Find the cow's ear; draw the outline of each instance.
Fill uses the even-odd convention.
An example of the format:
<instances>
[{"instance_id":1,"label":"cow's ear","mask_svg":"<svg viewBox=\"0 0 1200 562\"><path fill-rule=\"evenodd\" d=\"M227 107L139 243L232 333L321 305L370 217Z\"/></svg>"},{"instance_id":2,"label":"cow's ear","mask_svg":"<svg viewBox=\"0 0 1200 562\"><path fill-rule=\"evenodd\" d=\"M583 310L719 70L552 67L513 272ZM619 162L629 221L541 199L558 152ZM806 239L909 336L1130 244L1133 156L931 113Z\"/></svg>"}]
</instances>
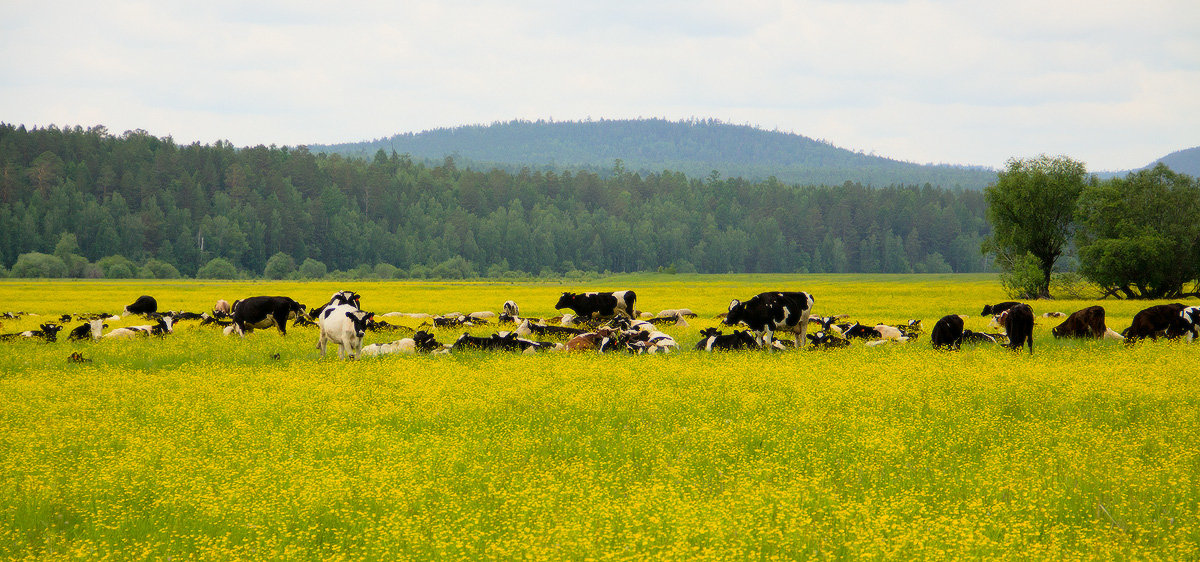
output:
<instances>
[{"instance_id":1,"label":"cow's ear","mask_svg":"<svg viewBox=\"0 0 1200 562\"><path fill-rule=\"evenodd\" d=\"M374 313L373 312L369 312L364 316L364 320L369 320L373 318L374 317Z\"/></svg>"},{"instance_id":2,"label":"cow's ear","mask_svg":"<svg viewBox=\"0 0 1200 562\"><path fill-rule=\"evenodd\" d=\"M355 311L345 311L345 316L349 318L353 318L353 312L357 312Z\"/></svg>"}]
</instances>

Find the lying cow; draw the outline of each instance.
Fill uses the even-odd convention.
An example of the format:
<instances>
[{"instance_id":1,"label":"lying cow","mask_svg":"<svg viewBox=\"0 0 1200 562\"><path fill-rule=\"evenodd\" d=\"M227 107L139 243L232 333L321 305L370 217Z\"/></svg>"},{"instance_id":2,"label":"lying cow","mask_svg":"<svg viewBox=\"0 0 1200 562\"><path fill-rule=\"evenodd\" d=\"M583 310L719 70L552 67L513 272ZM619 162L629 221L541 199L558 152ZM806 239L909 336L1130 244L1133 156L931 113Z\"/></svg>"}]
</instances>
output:
<instances>
[{"instance_id":1,"label":"lying cow","mask_svg":"<svg viewBox=\"0 0 1200 562\"><path fill-rule=\"evenodd\" d=\"M109 326L101 319L93 319L71 330L68 336L68 341L74 341L87 339L98 340L101 338L103 329Z\"/></svg>"},{"instance_id":2,"label":"lying cow","mask_svg":"<svg viewBox=\"0 0 1200 562\"><path fill-rule=\"evenodd\" d=\"M64 328L60 325L48 323L40 325L40 330L30 330L22 332L6 334L0 335L0 341L7 341L22 338L40 338L47 342L56 342L58 332Z\"/></svg>"},{"instance_id":3,"label":"lying cow","mask_svg":"<svg viewBox=\"0 0 1200 562\"><path fill-rule=\"evenodd\" d=\"M247 332L251 332L255 329L264 329L275 325L282 336L286 336L286 330L287 320L305 314L305 306L288 297L278 296L258 296L236 301L233 305L232 320L233 331L244 337Z\"/></svg>"},{"instance_id":4,"label":"lying cow","mask_svg":"<svg viewBox=\"0 0 1200 562\"><path fill-rule=\"evenodd\" d=\"M352 359L358 356L362 348L362 339L365 333L368 320L373 317L373 313L362 311L352 304L340 304L325 308L318 321L320 333L317 345L320 351L320 357L325 357L327 345L330 340L337 345L339 359L344 357Z\"/></svg>"},{"instance_id":5,"label":"lying cow","mask_svg":"<svg viewBox=\"0 0 1200 562\"><path fill-rule=\"evenodd\" d=\"M173 332L173 319L169 316L165 316L158 319L154 325L140 325L117 328L101 336L102 339L121 339L137 337L147 337L152 335L162 337Z\"/></svg>"},{"instance_id":6,"label":"lying cow","mask_svg":"<svg viewBox=\"0 0 1200 562\"><path fill-rule=\"evenodd\" d=\"M570 292L563 292L554 309L571 309L578 318L588 319L595 315L605 319L616 315L622 315L632 318L635 313L636 294L629 290L609 292L591 292L578 294Z\"/></svg>"},{"instance_id":7,"label":"lying cow","mask_svg":"<svg viewBox=\"0 0 1200 562\"><path fill-rule=\"evenodd\" d=\"M538 335L538 336L567 339L587 332L586 330L575 328L559 326L547 326L535 324L527 319L522 322L516 329L516 333L521 336Z\"/></svg>"},{"instance_id":8,"label":"lying cow","mask_svg":"<svg viewBox=\"0 0 1200 562\"><path fill-rule=\"evenodd\" d=\"M931 341L934 349L948 349L955 350L959 349L963 339L964 331L964 323L963 318L957 315L946 315L936 322L931 333Z\"/></svg>"},{"instance_id":9,"label":"lying cow","mask_svg":"<svg viewBox=\"0 0 1200 562\"><path fill-rule=\"evenodd\" d=\"M445 350L445 346L437 342L433 334L425 331L418 331L410 338L405 338L388 343L367 345L361 349L361 356L376 356L397 353L403 354L424 353L431 353Z\"/></svg>"},{"instance_id":10,"label":"lying cow","mask_svg":"<svg viewBox=\"0 0 1200 562\"><path fill-rule=\"evenodd\" d=\"M809 334L807 337L811 343L810 350L824 350L848 347L852 343L847 339L823 332L818 332L815 334Z\"/></svg>"},{"instance_id":11,"label":"lying cow","mask_svg":"<svg viewBox=\"0 0 1200 562\"><path fill-rule=\"evenodd\" d=\"M727 314L723 321L725 325L733 326L744 322L755 334L760 343L765 346L770 345L775 331L783 331L793 333L797 348L805 345L808 320L815 300L812 295L805 292L763 292L744 302L735 299L730 303Z\"/></svg>"},{"instance_id":12,"label":"lying cow","mask_svg":"<svg viewBox=\"0 0 1200 562\"><path fill-rule=\"evenodd\" d=\"M700 332L702 338L695 347L696 350L709 351L731 351L747 349L754 349L760 347L757 338L748 330L736 330L731 334L724 334L715 328L708 328Z\"/></svg>"},{"instance_id":13,"label":"lying cow","mask_svg":"<svg viewBox=\"0 0 1200 562\"><path fill-rule=\"evenodd\" d=\"M158 306L156 299L148 295L144 295L137 298L134 303L124 307L122 317L132 314L137 314L146 315L157 312Z\"/></svg>"}]
</instances>

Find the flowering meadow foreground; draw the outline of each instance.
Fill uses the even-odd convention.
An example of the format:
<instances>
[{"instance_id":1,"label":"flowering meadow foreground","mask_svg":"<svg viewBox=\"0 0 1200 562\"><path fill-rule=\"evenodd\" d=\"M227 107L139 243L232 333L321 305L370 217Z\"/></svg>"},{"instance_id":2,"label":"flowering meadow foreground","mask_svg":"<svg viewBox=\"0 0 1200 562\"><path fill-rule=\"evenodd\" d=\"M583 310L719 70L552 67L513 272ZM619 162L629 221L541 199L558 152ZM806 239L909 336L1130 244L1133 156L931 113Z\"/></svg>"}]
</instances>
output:
<instances>
[{"instance_id":1,"label":"flowering meadow foreground","mask_svg":"<svg viewBox=\"0 0 1200 562\"><path fill-rule=\"evenodd\" d=\"M730 301L766 290L804 290L816 295L815 315L847 313L854 321L895 323L921 317L927 332L944 313L971 314L967 328L986 331L981 305L1006 300L993 276L702 276L628 275L581 284L481 282L0 282L0 311L20 310L43 315L3 321L2 333L33 329L51 313L117 311L143 293L157 297L161 310L208 311L216 300L285 294L313 307L341 288L356 290L366 310L434 312L493 310L513 298L526 316L552 315L556 296L563 290L635 289L642 310L689 307L701 315L686 327L664 327L682 346L672 355L464 353L317 361L316 329L259 330L243 340L184 321L167 337L118 342L0 342L0 558L226 559L725 558L835 558L1194 559L1200 556L1200 344L1174 342L1055 341L1049 331L1059 320L1037 319L1035 355L970 344L957 352L934 352L926 337L912 343L822 351L703 353L691 349ZM1120 332L1147 302L1102 301L1110 326ZM1098 301L1034 301L1034 313L1077 310ZM437 332L440 341L451 342L462 328ZM395 339L368 333L366 344ZM131 317L109 327L146 323ZM68 363L72 351L91 361Z\"/></svg>"}]
</instances>

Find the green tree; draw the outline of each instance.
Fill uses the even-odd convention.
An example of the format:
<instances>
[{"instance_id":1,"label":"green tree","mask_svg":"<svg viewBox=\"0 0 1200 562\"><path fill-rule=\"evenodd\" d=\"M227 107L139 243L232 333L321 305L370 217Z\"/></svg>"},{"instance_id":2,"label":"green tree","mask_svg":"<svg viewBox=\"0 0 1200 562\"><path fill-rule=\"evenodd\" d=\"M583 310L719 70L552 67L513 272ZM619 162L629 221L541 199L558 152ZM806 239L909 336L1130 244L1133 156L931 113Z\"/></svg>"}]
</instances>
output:
<instances>
[{"instance_id":1,"label":"green tree","mask_svg":"<svg viewBox=\"0 0 1200 562\"><path fill-rule=\"evenodd\" d=\"M306 258L299 267L298 272L300 277L304 279L320 279L325 277L328 273L327 266L323 263L312 258Z\"/></svg>"},{"instance_id":2,"label":"green tree","mask_svg":"<svg viewBox=\"0 0 1200 562\"><path fill-rule=\"evenodd\" d=\"M1042 155L1032 159L1010 159L1005 170L1000 172L996 184L986 187L987 216L993 227L993 233L983 244L983 251L995 254L1002 267L1010 266L1027 253L1036 259L1042 278L1037 287L1037 297L1048 298L1050 281L1055 264L1063 254L1072 234L1075 210L1080 194L1087 182L1085 165L1066 157L1051 157Z\"/></svg>"},{"instance_id":3,"label":"green tree","mask_svg":"<svg viewBox=\"0 0 1200 562\"><path fill-rule=\"evenodd\" d=\"M283 252L278 252L267 260L264 270L264 277L271 279L283 279L295 271L295 260L289 255Z\"/></svg>"},{"instance_id":4,"label":"green tree","mask_svg":"<svg viewBox=\"0 0 1200 562\"><path fill-rule=\"evenodd\" d=\"M236 279L238 274L237 269L229 260L222 258L214 258L208 262L198 270L196 278L201 279Z\"/></svg>"},{"instance_id":5,"label":"green tree","mask_svg":"<svg viewBox=\"0 0 1200 562\"><path fill-rule=\"evenodd\" d=\"M97 265L103 273L104 277L110 279L124 279L133 278L138 270L135 264L123 255L117 254L102 258L96 262Z\"/></svg>"},{"instance_id":6,"label":"green tree","mask_svg":"<svg viewBox=\"0 0 1200 562\"><path fill-rule=\"evenodd\" d=\"M1200 223L1195 218L1200 215L1200 182L1186 175L1177 174L1160 164L1153 169L1143 170L1088 187L1080 198L1079 213L1080 226L1076 239L1081 262L1080 273L1113 295L1129 298L1176 298L1184 296L1184 285L1200 277Z\"/></svg>"},{"instance_id":7,"label":"green tree","mask_svg":"<svg viewBox=\"0 0 1200 562\"><path fill-rule=\"evenodd\" d=\"M11 276L15 278L61 278L67 274L67 265L59 257L42 253L32 252L20 255L11 270Z\"/></svg>"}]
</instances>

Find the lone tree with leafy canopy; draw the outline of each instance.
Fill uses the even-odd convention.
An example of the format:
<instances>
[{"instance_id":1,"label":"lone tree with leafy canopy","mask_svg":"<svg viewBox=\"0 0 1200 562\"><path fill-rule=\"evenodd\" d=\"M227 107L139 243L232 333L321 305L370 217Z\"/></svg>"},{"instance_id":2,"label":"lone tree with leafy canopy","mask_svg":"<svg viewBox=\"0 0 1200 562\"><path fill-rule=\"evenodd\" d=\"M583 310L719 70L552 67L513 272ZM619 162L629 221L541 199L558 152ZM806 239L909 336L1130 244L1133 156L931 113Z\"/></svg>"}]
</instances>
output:
<instances>
[{"instance_id":1,"label":"lone tree with leafy canopy","mask_svg":"<svg viewBox=\"0 0 1200 562\"><path fill-rule=\"evenodd\" d=\"M1080 224L1076 241L1081 261L1080 274L1104 289L1107 295L1128 298L1174 299L1197 295L1196 289L1185 293L1185 285L1200 278L1200 189L1200 181L1183 174L1177 174L1161 163L1154 168L1142 170L1086 188L1080 198L1078 214Z\"/></svg>"},{"instance_id":2,"label":"lone tree with leafy canopy","mask_svg":"<svg viewBox=\"0 0 1200 562\"><path fill-rule=\"evenodd\" d=\"M993 227L993 234L983 242L984 251L995 253L1001 266L1010 272L1026 256L1032 256L1042 276L1036 287L1036 298L1050 298L1049 287L1054 265L1063 254L1073 232L1073 221L1078 200L1087 181L1087 174L1084 164L1064 156L1050 157L1044 154L1032 159L1009 158L1005 170L1000 172L996 183L985 188L985 199L988 205L987 216Z\"/></svg>"}]
</instances>

